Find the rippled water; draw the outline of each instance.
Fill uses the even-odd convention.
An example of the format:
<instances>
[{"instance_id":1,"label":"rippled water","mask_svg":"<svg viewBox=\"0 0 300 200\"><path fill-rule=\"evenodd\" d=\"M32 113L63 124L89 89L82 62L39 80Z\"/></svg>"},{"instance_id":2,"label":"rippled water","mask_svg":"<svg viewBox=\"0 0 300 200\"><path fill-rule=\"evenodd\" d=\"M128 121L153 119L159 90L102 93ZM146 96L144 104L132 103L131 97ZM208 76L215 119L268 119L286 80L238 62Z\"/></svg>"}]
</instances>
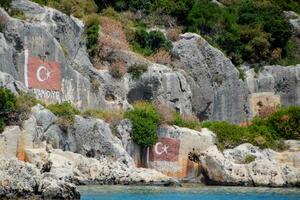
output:
<instances>
[{"instance_id":1,"label":"rippled water","mask_svg":"<svg viewBox=\"0 0 300 200\"><path fill-rule=\"evenodd\" d=\"M80 187L81 197L82 200L300 200L300 188L294 188L291 189L287 188L258 188L236 187L225 187L188 185L183 187L164 187L142 186L88 186Z\"/></svg>"}]
</instances>

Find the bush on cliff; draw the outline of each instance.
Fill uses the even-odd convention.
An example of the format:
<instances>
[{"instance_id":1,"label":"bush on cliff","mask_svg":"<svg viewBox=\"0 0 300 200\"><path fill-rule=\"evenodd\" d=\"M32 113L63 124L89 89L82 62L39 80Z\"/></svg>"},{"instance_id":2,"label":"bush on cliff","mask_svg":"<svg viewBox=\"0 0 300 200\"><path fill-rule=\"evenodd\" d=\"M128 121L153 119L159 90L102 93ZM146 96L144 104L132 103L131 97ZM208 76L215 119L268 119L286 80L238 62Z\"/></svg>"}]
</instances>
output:
<instances>
[{"instance_id":1,"label":"bush on cliff","mask_svg":"<svg viewBox=\"0 0 300 200\"><path fill-rule=\"evenodd\" d=\"M71 125L73 125L75 121L75 115L81 114L80 113L80 111L73 107L71 103L67 102L64 102L62 103L51 104L46 107L54 114L59 117L58 122L57 122L62 129L65 130Z\"/></svg>"},{"instance_id":2,"label":"bush on cliff","mask_svg":"<svg viewBox=\"0 0 300 200\"><path fill-rule=\"evenodd\" d=\"M134 104L134 109L129 111L125 112L124 117L129 119L132 123L133 127L132 128L132 137L133 141L140 145L144 147L147 147L152 145L156 143L158 139L157 131L160 119L160 117L154 105L150 103L146 102L138 102Z\"/></svg>"},{"instance_id":3,"label":"bush on cliff","mask_svg":"<svg viewBox=\"0 0 300 200\"><path fill-rule=\"evenodd\" d=\"M99 18L97 15L93 14L94 15L90 15L85 18L86 30L87 49L90 57L94 57L99 50L98 43L98 39L100 28L100 23Z\"/></svg>"},{"instance_id":4,"label":"bush on cliff","mask_svg":"<svg viewBox=\"0 0 300 200\"><path fill-rule=\"evenodd\" d=\"M269 127L275 131L278 137L285 139L300 139L300 108L299 106L297 107L290 107L281 109L276 112L272 114L267 118L266 123Z\"/></svg>"},{"instance_id":5,"label":"bush on cliff","mask_svg":"<svg viewBox=\"0 0 300 200\"><path fill-rule=\"evenodd\" d=\"M16 106L17 99L15 95L9 90L5 88L0 88L0 132L2 132L6 124L9 122L10 118L10 114L15 110Z\"/></svg>"},{"instance_id":6,"label":"bush on cliff","mask_svg":"<svg viewBox=\"0 0 300 200\"><path fill-rule=\"evenodd\" d=\"M148 33L145 28L139 27L141 28L138 28L135 34L134 39L132 42L133 49L139 53L144 54L142 55L148 56L152 54L157 52L160 49L164 49L169 52L172 48L172 44L171 43L164 35L161 31L151 31Z\"/></svg>"},{"instance_id":7,"label":"bush on cliff","mask_svg":"<svg viewBox=\"0 0 300 200\"><path fill-rule=\"evenodd\" d=\"M0 88L0 130L7 125L19 125L23 122L21 121L27 120L31 111L31 107L32 107L38 103L42 103L40 101L36 99L33 95L29 94L21 93L21 94L17 96L9 90L4 88Z\"/></svg>"},{"instance_id":8,"label":"bush on cliff","mask_svg":"<svg viewBox=\"0 0 300 200\"><path fill-rule=\"evenodd\" d=\"M16 103L16 98L14 94L9 90L4 88L0 88L0 133L2 133L6 125L6 121L8 120L8 116L11 111L14 110Z\"/></svg>"}]
</instances>

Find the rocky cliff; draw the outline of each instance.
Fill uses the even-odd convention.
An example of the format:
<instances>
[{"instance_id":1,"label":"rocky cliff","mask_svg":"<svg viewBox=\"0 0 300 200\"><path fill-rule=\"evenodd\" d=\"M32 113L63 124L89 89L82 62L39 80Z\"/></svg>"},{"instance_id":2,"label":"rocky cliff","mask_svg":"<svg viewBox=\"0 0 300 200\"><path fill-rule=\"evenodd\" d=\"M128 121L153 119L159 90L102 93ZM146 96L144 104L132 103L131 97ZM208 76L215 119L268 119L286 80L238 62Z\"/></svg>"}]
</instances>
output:
<instances>
[{"instance_id":1,"label":"rocky cliff","mask_svg":"<svg viewBox=\"0 0 300 200\"><path fill-rule=\"evenodd\" d=\"M135 80L129 72L121 78L114 78L109 72L110 62L104 69L98 69L91 62L87 52L85 36L85 26L82 21L72 16L68 16L52 8L44 7L27 0L12 0L12 8L23 11L27 19L22 20L11 17L4 9L0 8L0 87L8 88L16 94L23 92L31 92L46 103L69 101L80 110L93 109L130 109L135 101L144 100L160 102L185 115L195 114L201 120L229 121L235 123L245 122L257 115L264 108L282 106L300 105L300 65L286 67L280 66L265 66L259 73L252 69L245 70L245 79L227 57L219 50L211 45L202 37L196 34L186 33L180 36L179 40L173 43L171 64L167 65L154 63L132 52L127 48L112 49L108 60L121 60L128 67L135 64L147 64L148 70ZM216 146L216 135L206 128L198 131L176 126L161 126L158 130L159 141L150 148L143 149L131 140L132 125L130 121L124 120L117 124L115 131L110 125L102 120L88 117L76 116L74 124L63 131L59 125L57 117L43 106L37 105L32 110L29 118L19 126L8 126L0 136L0 196L36 194L45 198L64 198L75 199L80 197L74 185L87 184L158 184L163 185L178 184L177 180L190 180L212 184L268 186L299 186L300 179L299 148L297 141L289 141L291 148L284 152L279 153L271 150L261 150L254 146L247 144L220 152ZM152 169L137 168L138 165ZM21 172L14 175L14 171ZM108 34L100 32L99 35Z\"/></svg>"}]
</instances>

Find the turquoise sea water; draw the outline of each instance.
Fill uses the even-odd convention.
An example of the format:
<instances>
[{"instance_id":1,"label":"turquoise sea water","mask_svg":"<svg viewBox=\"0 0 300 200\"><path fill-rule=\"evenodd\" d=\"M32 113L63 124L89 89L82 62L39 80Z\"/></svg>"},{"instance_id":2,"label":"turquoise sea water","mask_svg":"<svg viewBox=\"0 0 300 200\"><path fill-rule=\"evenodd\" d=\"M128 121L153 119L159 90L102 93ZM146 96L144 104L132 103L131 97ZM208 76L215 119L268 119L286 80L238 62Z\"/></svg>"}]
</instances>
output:
<instances>
[{"instance_id":1,"label":"turquoise sea water","mask_svg":"<svg viewBox=\"0 0 300 200\"><path fill-rule=\"evenodd\" d=\"M258 188L236 187L228 187L202 186L188 185L190 186L178 187L163 187L141 186L94 186L80 187L81 197L82 200L300 200L300 188Z\"/></svg>"}]
</instances>

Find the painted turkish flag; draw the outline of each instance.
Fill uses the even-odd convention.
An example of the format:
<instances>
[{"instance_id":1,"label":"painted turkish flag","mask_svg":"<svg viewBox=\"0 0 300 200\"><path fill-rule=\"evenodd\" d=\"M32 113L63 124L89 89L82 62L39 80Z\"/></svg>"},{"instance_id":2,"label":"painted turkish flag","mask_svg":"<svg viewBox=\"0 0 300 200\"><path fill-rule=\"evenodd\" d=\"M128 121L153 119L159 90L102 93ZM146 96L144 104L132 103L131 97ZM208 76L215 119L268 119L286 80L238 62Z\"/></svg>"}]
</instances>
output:
<instances>
[{"instance_id":1,"label":"painted turkish flag","mask_svg":"<svg viewBox=\"0 0 300 200\"><path fill-rule=\"evenodd\" d=\"M25 63L25 82L28 88L42 89L47 90L57 91L61 91L61 68L60 63L59 63L55 61L44 61L38 58L29 55L29 57L27 54L27 63Z\"/></svg>"},{"instance_id":2,"label":"painted turkish flag","mask_svg":"<svg viewBox=\"0 0 300 200\"><path fill-rule=\"evenodd\" d=\"M158 142L153 146L150 149L149 156L149 160L152 161L167 161L174 162L178 161L178 158L180 146L180 140L179 140L172 138L160 138Z\"/></svg>"}]
</instances>

